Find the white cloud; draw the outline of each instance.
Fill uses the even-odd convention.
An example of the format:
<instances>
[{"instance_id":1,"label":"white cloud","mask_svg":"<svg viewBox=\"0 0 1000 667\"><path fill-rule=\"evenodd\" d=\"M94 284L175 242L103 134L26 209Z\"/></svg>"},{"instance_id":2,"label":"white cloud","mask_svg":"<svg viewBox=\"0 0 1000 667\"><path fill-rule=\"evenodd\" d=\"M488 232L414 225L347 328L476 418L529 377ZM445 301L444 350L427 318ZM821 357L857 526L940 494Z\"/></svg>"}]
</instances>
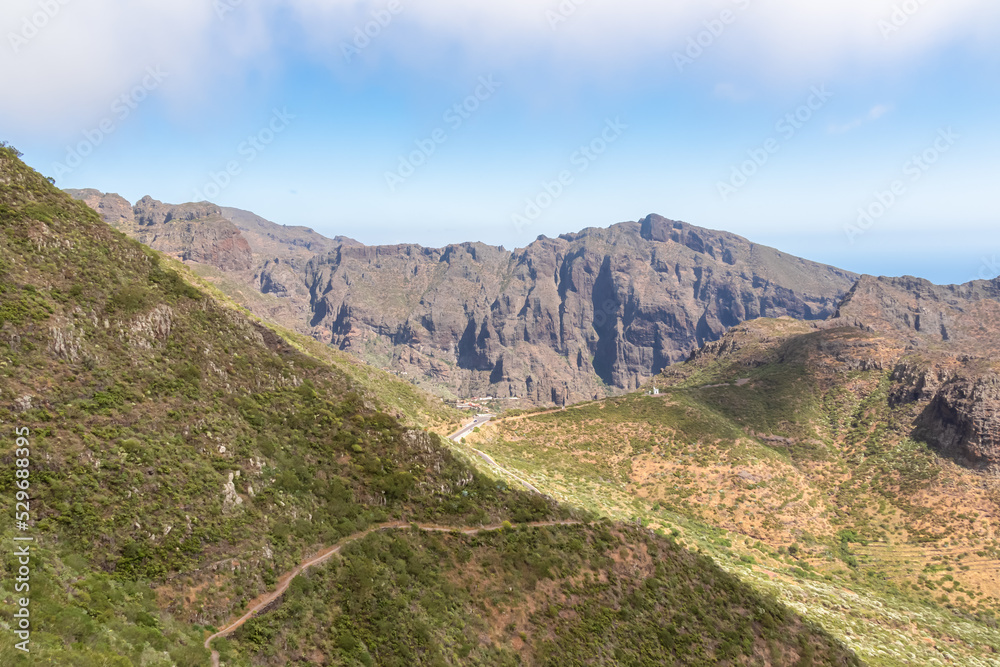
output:
<instances>
[{"instance_id":1,"label":"white cloud","mask_svg":"<svg viewBox=\"0 0 1000 667\"><path fill-rule=\"evenodd\" d=\"M260 13L250 11L220 22L209 0L128 0L6 0L0 8L0 88L5 92L0 107L0 124L26 132L37 132L68 137L95 126L103 119L114 115L111 109L115 101L141 83L148 67L153 67L168 74L154 96L179 104L210 92L213 83L244 66L247 58L261 54L268 44L266 31L261 30Z\"/></svg>"},{"instance_id":2,"label":"white cloud","mask_svg":"<svg viewBox=\"0 0 1000 667\"><path fill-rule=\"evenodd\" d=\"M834 134L841 134L849 132L860 127L869 122L876 121L892 110L892 105L878 104L871 108L866 115L862 116L844 124L833 124L828 129L829 133Z\"/></svg>"},{"instance_id":3,"label":"white cloud","mask_svg":"<svg viewBox=\"0 0 1000 667\"><path fill-rule=\"evenodd\" d=\"M699 76L696 66L678 74L671 56L729 10L734 18L707 48L702 66L716 81L720 67L736 76L799 84L836 75L844 67L864 63L866 70L918 66L918 56L933 48L956 43L995 54L1000 40L1000 5L973 0L912 1L920 10L902 19L892 13L899 0L842 0L836 3L793 0L716 0L661 3L648 0L398 0L404 9L378 37L365 57L395 59L408 68L434 68L457 58L474 71L545 67L563 81L593 80L620 81L629 76ZM376 12L386 9L389 0L242 0L5 0L0 8L0 85L5 92L0 108L0 124L14 128L70 134L103 117L114 99L137 84L147 66L159 66L170 73L170 81L155 93L178 105L205 102L220 82L238 82L251 70L279 67L290 49L301 51L352 76L364 75L364 67L346 68L339 47ZM59 7L32 38L17 42L42 5ZM229 2L234 8L220 20L212 2ZM902 23L889 35L880 27L884 21ZM552 12L567 19L553 25ZM289 14L299 25L288 27Z\"/></svg>"},{"instance_id":4,"label":"white cloud","mask_svg":"<svg viewBox=\"0 0 1000 667\"><path fill-rule=\"evenodd\" d=\"M927 0L910 0L918 9L912 14L894 14L894 7L910 4L895 0L842 0L838 2L803 2L799 0L707 0L680 2L653 2L649 0L511 0L500 2L458 0L403 1L402 22L417 28L399 39L389 31L381 39L386 47L411 56L437 51L442 45L462 44L466 58L495 65L544 55L591 70L611 69L661 58L664 65L671 65L670 55L729 11L733 17L707 50L730 66L780 75L805 74L814 78L816 71L861 59L876 68L887 63L895 63L929 47L957 40L979 40L987 49L986 37L1000 35L1000 7L986 6L979 0L950 0L946 3ZM384 8L386 0L287 0L287 4L302 17L316 43L336 44L372 11ZM887 39L880 25L886 22L895 29ZM562 17L554 25L552 15Z\"/></svg>"}]
</instances>

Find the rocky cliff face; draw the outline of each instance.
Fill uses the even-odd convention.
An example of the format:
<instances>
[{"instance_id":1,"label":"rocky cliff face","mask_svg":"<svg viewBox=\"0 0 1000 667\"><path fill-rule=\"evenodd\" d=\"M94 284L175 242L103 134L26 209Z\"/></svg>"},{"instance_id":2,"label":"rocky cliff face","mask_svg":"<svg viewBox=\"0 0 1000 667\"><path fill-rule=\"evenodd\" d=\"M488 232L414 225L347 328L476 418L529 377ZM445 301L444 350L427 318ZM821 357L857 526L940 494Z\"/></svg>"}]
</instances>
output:
<instances>
[{"instance_id":1,"label":"rocky cliff face","mask_svg":"<svg viewBox=\"0 0 1000 667\"><path fill-rule=\"evenodd\" d=\"M852 274L795 258L734 236L652 216L640 221L539 240L515 252L474 243L438 249L404 246L373 248L363 246L345 247L310 262L304 280L310 291L317 334L343 349L381 353L406 372L432 375L462 395L524 396L536 402L564 402L593 398L615 389L634 389L668 365L684 359L698 346L718 338L730 327L751 317L788 315L808 320L832 316L841 296L855 282Z\"/></svg>"},{"instance_id":2,"label":"rocky cliff face","mask_svg":"<svg viewBox=\"0 0 1000 667\"><path fill-rule=\"evenodd\" d=\"M854 322L878 332L905 336L913 341L914 345L955 350L962 346L981 353L1000 351L1000 340L996 336L1000 323L1000 279L991 281L980 280L960 285L939 286L922 279L911 277L892 278L863 276L850 291L838 310L839 320L850 323Z\"/></svg>"},{"instance_id":3,"label":"rocky cliff face","mask_svg":"<svg viewBox=\"0 0 1000 667\"><path fill-rule=\"evenodd\" d=\"M83 201L100 214L105 221L146 245L183 260L213 266L223 271L234 272L250 270L254 264L252 250L238 228L229 220L224 217L220 208L207 202L177 206L166 204L146 196L133 206L117 194L104 194L94 190L69 190L68 194Z\"/></svg>"},{"instance_id":4,"label":"rocky cliff face","mask_svg":"<svg viewBox=\"0 0 1000 667\"><path fill-rule=\"evenodd\" d=\"M307 334L312 332L309 294L302 280L303 269L311 258L341 246L357 243L347 238L328 239L307 228L278 225L247 211L233 208L222 208L206 202L178 205L165 204L146 196L133 206L118 194L107 194L94 190L67 190L68 194L88 204L109 224L135 239L191 264L193 269L218 285L222 290L264 319ZM226 280L219 280L220 270Z\"/></svg>"},{"instance_id":5,"label":"rocky cliff face","mask_svg":"<svg viewBox=\"0 0 1000 667\"><path fill-rule=\"evenodd\" d=\"M138 202L134 208L137 229L134 238L157 249L185 260L213 266L224 271L234 272L250 270L254 265L252 249L237 227L229 220L223 217L221 209L208 203L177 206L166 205L147 196Z\"/></svg>"},{"instance_id":6,"label":"rocky cliff face","mask_svg":"<svg viewBox=\"0 0 1000 667\"><path fill-rule=\"evenodd\" d=\"M1000 406L1000 374L994 372L957 375L940 388L923 414L919 423L918 433L925 439L936 445L939 450L967 467L1000 471L1000 416L997 411Z\"/></svg>"},{"instance_id":7,"label":"rocky cliff face","mask_svg":"<svg viewBox=\"0 0 1000 667\"><path fill-rule=\"evenodd\" d=\"M472 242L434 249L413 245L369 247L343 237L328 239L304 228L283 227L238 209L220 209L208 203L172 206L144 197L128 215L123 198L90 191L72 191L117 227L151 246L190 261L211 264L267 301L247 299L245 293L232 295L260 315L457 396L519 397L535 403L567 403L637 388L650 377L744 320L765 316L820 320L831 316L856 279L854 274L790 256L731 234L704 229L653 215L639 221L538 240L516 252Z\"/></svg>"},{"instance_id":8,"label":"rocky cliff face","mask_svg":"<svg viewBox=\"0 0 1000 667\"><path fill-rule=\"evenodd\" d=\"M896 406L914 405L922 410L914 424L915 435L933 444L944 454L971 468L1000 470L1000 279L949 286L938 286L917 278L875 278L865 275L845 298L832 324L847 323L901 342L907 349L893 370L890 400Z\"/></svg>"},{"instance_id":9,"label":"rocky cliff face","mask_svg":"<svg viewBox=\"0 0 1000 667\"><path fill-rule=\"evenodd\" d=\"M117 228L134 223L134 213L131 204L122 197L116 194L106 194L94 189L86 189L84 190L67 190L66 192L74 198L82 201L97 212L105 222Z\"/></svg>"}]
</instances>

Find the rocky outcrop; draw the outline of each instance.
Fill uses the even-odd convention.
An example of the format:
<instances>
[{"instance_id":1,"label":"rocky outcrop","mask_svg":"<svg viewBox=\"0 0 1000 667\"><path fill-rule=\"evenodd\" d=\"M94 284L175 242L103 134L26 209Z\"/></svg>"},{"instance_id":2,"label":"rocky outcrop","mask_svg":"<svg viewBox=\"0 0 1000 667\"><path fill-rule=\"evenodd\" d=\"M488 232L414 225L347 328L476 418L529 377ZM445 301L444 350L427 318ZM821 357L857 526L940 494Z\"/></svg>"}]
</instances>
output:
<instances>
[{"instance_id":1,"label":"rocky outcrop","mask_svg":"<svg viewBox=\"0 0 1000 667\"><path fill-rule=\"evenodd\" d=\"M892 386L889 393L889 403L893 408L910 404L930 401L936 397L944 384L953 379L953 374L943 368L937 367L925 361L921 362L914 359L907 359L899 362L894 368L891 376Z\"/></svg>"},{"instance_id":2,"label":"rocky outcrop","mask_svg":"<svg viewBox=\"0 0 1000 667\"><path fill-rule=\"evenodd\" d=\"M940 287L914 278L876 278L864 276L844 300L835 317L818 323L785 318L752 320L733 327L717 342L709 343L691 355L690 362L666 370L655 382L660 387L676 386L701 376L708 387L738 384L740 378L767 377L771 372L756 370L769 365L780 375L790 366L800 370L813 390L836 404L843 395L865 396L882 401L889 418L878 426L929 444L939 453L970 469L1000 474L1000 356L997 349L1000 294L995 281ZM943 323L951 333L945 337L935 328L923 327L924 322Z\"/></svg>"},{"instance_id":3,"label":"rocky outcrop","mask_svg":"<svg viewBox=\"0 0 1000 667\"><path fill-rule=\"evenodd\" d=\"M176 206L164 203L147 196L131 207L118 194L104 194L94 190L67 190L68 194L85 202L99 214L106 222L146 245L183 260L209 265L228 272L249 271L255 263L249 244L235 225L224 217L220 208L206 202Z\"/></svg>"},{"instance_id":4,"label":"rocky outcrop","mask_svg":"<svg viewBox=\"0 0 1000 667\"><path fill-rule=\"evenodd\" d=\"M146 196L133 207L136 227L131 235L138 240L156 249L184 260L213 266L224 271L234 272L250 270L253 266L253 256L250 246L237 227L223 216L220 208L207 203L174 206L163 203Z\"/></svg>"},{"instance_id":5,"label":"rocky outcrop","mask_svg":"<svg viewBox=\"0 0 1000 667\"><path fill-rule=\"evenodd\" d=\"M134 215L131 204L118 194L106 194L93 189L84 190L67 190L66 192L74 198L82 201L97 212L105 222L117 228L133 223Z\"/></svg>"},{"instance_id":6,"label":"rocky outcrop","mask_svg":"<svg viewBox=\"0 0 1000 667\"><path fill-rule=\"evenodd\" d=\"M968 376L960 375L945 383L935 395L918 422L918 434L924 439L934 444L942 453L955 459L965 466L977 469L1000 471L1000 374L992 372Z\"/></svg>"},{"instance_id":7,"label":"rocky outcrop","mask_svg":"<svg viewBox=\"0 0 1000 667\"><path fill-rule=\"evenodd\" d=\"M972 469L1000 471L1000 372L987 360L962 354L957 356L944 355L929 357L922 354L919 360L905 359L893 371L889 401L894 407L916 405L921 411L914 423L914 436L932 444L939 452Z\"/></svg>"}]
</instances>

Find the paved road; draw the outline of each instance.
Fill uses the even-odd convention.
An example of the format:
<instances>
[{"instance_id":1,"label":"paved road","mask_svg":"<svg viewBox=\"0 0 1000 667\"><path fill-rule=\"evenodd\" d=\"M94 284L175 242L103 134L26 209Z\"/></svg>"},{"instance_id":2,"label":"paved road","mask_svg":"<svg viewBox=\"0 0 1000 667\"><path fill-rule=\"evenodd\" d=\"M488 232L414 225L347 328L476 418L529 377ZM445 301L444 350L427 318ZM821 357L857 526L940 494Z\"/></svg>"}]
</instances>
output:
<instances>
[{"instance_id":1,"label":"paved road","mask_svg":"<svg viewBox=\"0 0 1000 667\"><path fill-rule=\"evenodd\" d=\"M205 648L211 650L211 659L213 667L220 667L220 654L211 648L211 642L219 637L229 635L281 597L288 588L292 580L306 569L326 561L348 544L363 538L374 532L412 528L412 524L395 522L378 525L350 536L305 561L281 577L275 590L259 597L251 603L251 607L246 613L206 639L204 643ZM476 528L464 526L417 525L418 529L427 532L460 532L467 535L496 531L502 529L502 525L493 525ZM572 520L516 524L520 527L532 528L550 526L578 525L583 522Z\"/></svg>"},{"instance_id":2,"label":"paved road","mask_svg":"<svg viewBox=\"0 0 1000 667\"><path fill-rule=\"evenodd\" d=\"M470 433L476 428L488 423L495 415L477 415L473 421L449 437L452 441L457 442Z\"/></svg>"},{"instance_id":3,"label":"paved road","mask_svg":"<svg viewBox=\"0 0 1000 667\"><path fill-rule=\"evenodd\" d=\"M528 489L540 495L544 495L541 491L517 474L500 466L493 458L484 452L470 446L465 445L472 451L492 466L503 473L517 480ZM477 416L474 421L448 437L454 442L459 443L464 437L470 433L477 427L484 425L493 419L494 415Z\"/></svg>"}]
</instances>

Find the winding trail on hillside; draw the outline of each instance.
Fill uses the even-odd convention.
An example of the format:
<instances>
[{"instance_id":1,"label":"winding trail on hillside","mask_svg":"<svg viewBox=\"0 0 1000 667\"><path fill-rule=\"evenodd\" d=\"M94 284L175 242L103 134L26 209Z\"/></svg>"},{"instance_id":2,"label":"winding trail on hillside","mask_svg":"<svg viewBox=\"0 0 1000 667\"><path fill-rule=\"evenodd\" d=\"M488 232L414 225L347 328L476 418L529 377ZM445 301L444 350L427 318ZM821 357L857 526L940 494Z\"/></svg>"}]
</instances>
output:
<instances>
[{"instance_id":1,"label":"winding trail on hillside","mask_svg":"<svg viewBox=\"0 0 1000 667\"><path fill-rule=\"evenodd\" d=\"M271 592L263 594L251 602L251 606L242 616L230 622L220 630L206 639L204 643L205 648L211 651L211 663L213 667L220 667L220 654L211 647L211 641L230 634L254 617L263 612L285 593L293 579L307 569L324 562L339 552L345 546L376 532L416 528L425 532L456 532L466 535L470 535L501 530L504 525L493 525L477 527L457 526L447 526L393 522L374 526L366 530L353 534L304 561L281 577L276 588ZM556 526L580 525L585 522L574 520L559 520L514 524L518 528L534 528Z\"/></svg>"}]
</instances>

